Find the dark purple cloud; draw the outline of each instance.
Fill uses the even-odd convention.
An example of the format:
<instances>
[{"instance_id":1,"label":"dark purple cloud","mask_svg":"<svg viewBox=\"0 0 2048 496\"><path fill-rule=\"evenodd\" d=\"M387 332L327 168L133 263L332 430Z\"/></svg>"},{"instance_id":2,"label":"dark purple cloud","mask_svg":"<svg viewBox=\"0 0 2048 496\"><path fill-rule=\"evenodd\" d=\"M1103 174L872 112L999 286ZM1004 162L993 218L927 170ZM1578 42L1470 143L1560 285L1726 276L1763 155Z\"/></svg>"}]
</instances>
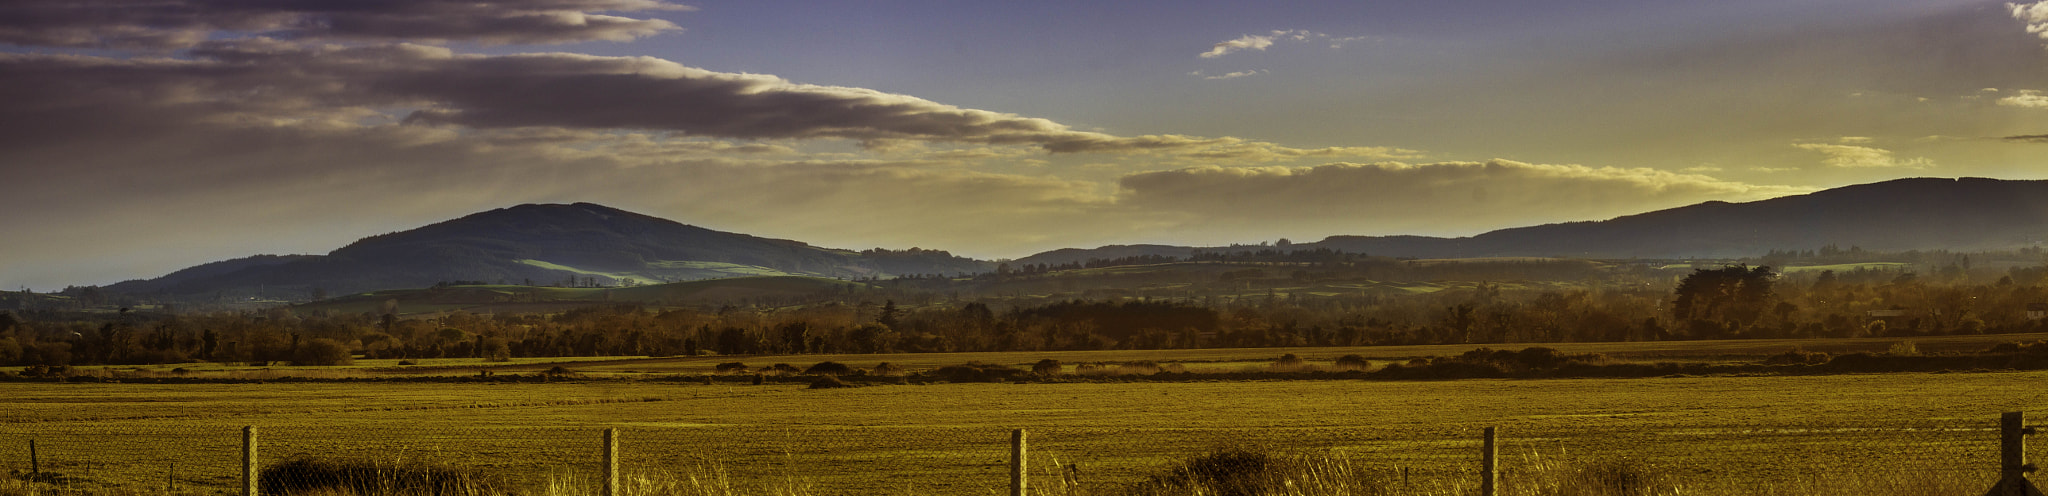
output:
<instances>
[{"instance_id":1,"label":"dark purple cloud","mask_svg":"<svg viewBox=\"0 0 2048 496\"><path fill-rule=\"evenodd\" d=\"M13 0L0 4L0 43L33 46L163 50L195 46L222 32L249 33L280 38L365 41L470 41L491 44L561 43L598 40L625 41L680 28L665 20L604 15L599 12L639 12L655 10L686 10L690 7L659 0Z\"/></svg>"}]
</instances>

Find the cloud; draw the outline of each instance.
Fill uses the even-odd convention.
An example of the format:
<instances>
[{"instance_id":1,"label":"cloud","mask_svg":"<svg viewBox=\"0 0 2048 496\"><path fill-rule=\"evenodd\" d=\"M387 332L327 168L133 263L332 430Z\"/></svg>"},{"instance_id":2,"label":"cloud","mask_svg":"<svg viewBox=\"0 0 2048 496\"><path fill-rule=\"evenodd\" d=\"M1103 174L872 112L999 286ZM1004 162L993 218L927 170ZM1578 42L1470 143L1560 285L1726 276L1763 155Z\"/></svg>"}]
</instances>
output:
<instances>
[{"instance_id":1,"label":"cloud","mask_svg":"<svg viewBox=\"0 0 2048 496\"><path fill-rule=\"evenodd\" d=\"M1267 73L1268 71L1260 69L1258 70L1249 70L1232 72L1220 75L1209 76L1204 74L1200 71L1191 72L1190 75L1202 77L1207 80L1218 80L1233 79Z\"/></svg>"},{"instance_id":2,"label":"cloud","mask_svg":"<svg viewBox=\"0 0 2048 496\"><path fill-rule=\"evenodd\" d=\"M1999 105L2025 108L2048 109L2048 95L2038 90L2019 90L2017 95L2004 97L1995 101Z\"/></svg>"},{"instance_id":3,"label":"cloud","mask_svg":"<svg viewBox=\"0 0 2048 496\"><path fill-rule=\"evenodd\" d=\"M1859 146L1812 143L1801 143L1792 145L1798 148L1823 153L1826 157L1822 163L1833 167L1846 168L1909 168L1920 169L1935 166L1931 160L1923 157L1903 160L1896 158L1890 150Z\"/></svg>"},{"instance_id":4,"label":"cloud","mask_svg":"<svg viewBox=\"0 0 2048 496\"><path fill-rule=\"evenodd\" d=\"M30 46L163 50L198 46L220 33L253 33L278 38L313 40L450 42L463 41L491 44L544 44L590 41L628 41L680 28L668 21L605 15L598 12L636 12L692 9L662 0L415 0L393 1L334 0L268 1L219 0L22 0L0 4L0 43Z\"/></svg>"},{"instance_id":5,"label":"cloud","mask_svg":"<svg viewBox=\"0 0 2048 496\"><path fill-rule=\"evenodd\" d=\"M2013 18L2026 22L2026 31L2048 40L2048 0L2044 0L2030 4L2014 3L2007 4Z\"/></svg>"},{"instance_id":6,"label":"cloud","mask_svg":"<svg viewBox=\"0 0 2048 496\"><path fill-rule=\"evenodd\" d=\"M1327 41L1332 49L1340 48L1350 43L1375 40L1377 38L1368 36L1335 37L1322 33L1305 30L1275 30L1265 35L1244 35L1238 38L1217 43L1209 50L1198 55L1202 58L1216 58L1233 53L1245 51L1263 51L1281 41L1296 42Z\"/></svg>"},{"instance_id":7,"label":"cloud","mask_svg":"<svg viewBox=\"0 0 2048 496\"><path fill-rule=\"evenodd\" d=\"M1221 229L1367 234L1421 233L1432 234L1464 234L1508 225L1603 218L1708 200L1750 200L1807 192L1805 188L1761 186L1656 170L1533 164L1496 159L1488 162L1451 162L1417 165L1398 163L1353 164L1339 163L1310 167L1199 167L1126 175L1120 181L1119 206L1145 211L1181 213L1187 226Z\"/></svg>"}]
</instances>

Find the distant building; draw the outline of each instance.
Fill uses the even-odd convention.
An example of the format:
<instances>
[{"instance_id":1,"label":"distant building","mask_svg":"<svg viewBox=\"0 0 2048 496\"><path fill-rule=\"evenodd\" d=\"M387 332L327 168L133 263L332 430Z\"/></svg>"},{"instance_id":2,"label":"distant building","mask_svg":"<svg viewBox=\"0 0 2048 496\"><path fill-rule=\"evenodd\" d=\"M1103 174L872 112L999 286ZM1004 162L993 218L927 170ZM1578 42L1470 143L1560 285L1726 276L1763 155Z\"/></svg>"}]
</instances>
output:
<instances>
[{"instance_id":1,"label":"distant building","mask_svg":"<svg viewBox=\"0 0 2048 496\"><path fill-rule=\"evenodd\" d=\"M2040 320L2048 317L2048 303L2028 303L2026 311L2026 315L2029 320Z\"/></svg>"}]
</instances>

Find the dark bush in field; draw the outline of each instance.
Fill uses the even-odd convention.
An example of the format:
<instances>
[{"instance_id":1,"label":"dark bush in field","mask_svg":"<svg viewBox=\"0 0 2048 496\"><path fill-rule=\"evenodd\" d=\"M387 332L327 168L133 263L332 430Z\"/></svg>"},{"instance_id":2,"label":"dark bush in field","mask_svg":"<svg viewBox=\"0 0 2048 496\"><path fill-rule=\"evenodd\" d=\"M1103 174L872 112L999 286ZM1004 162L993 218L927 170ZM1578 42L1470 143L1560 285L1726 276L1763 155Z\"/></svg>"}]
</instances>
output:
<instances>
[{"instance_id":1,"label":"dark bush in field","mask_svg":"<svg viewBox=\"0 0 2048 496\"><path fill-rule=\"evenodd\" d=\"M1149 375L1161 373L1163 369L1158 363L1151 361L1135 361L1122 364L1117 367L1117 373L1124 375Z\"/></svg>"},{"instance_id":2,"label":"dark bush in field","mask_svg":"<svg viewBox=\"0 0 2048 496\"><path fill-rule=\"evenodd\" d=\"M813 380L808 387L810 389L822 389L858 387L857 385L848 383L833 375L826 375Z\"/></svg>"},{"instance_id":3,"label":"dark bush in field","mask_svg":"<svg viewBox=\"0 0 2048 496\"><path fill-rule=\"evenodd\" d=\"M965 364L946 366L935 370L930 374L937 378L950 382L1001 382L1020 375L1023 371L1004 365L975 362L970 362Z\"/></svg>"},{"instance_id":4,"label":"dark bush in field","mask_svg":"<svg viewBox=\"0 0 2048 496\"><path fill-rule=\"evenodd\" d=\"M561 365L556 365L543 372L543 375L550 377L562 377L572 375L574 372Z\"/></svg>"},{"instance_id":5,"label":"dark bush in field","mask_svg":"<svg viewBox=\"0 0 2048 496\"><path fill-rule=\"evenodd\" d=\"M447 496L478 496L502 494L495 481L472 472L443 467L359 461L341 461L306 458L295 458L263 468L259 476L259 492L268 495L287 496L293 494L427 494Z\"/></svg>"},{"instance_id":6,"label":"dark bush in field","mask_svg":"<svg viewBox=\"0 0 2048 496\"><path fill-rule=\"evenodd\" d=\"M1815 365L1824 364L1831 360L1832 356L1824 352L1810 352L1800 348L1795 348L1784 353L1767 358L1764 363L1770 365Z\"/></svg>"},{"instance_id":7,"label":"dark bush in field","mask_svg":"<svg viewBox=\"0 0 2048 496\"><path fill-rule=\"evenodd\" d=\"M837 362L826 361L815 364L805 369L802 373L810 375L850 375L856 371L851 367Z\"/></svg>"},{"instance_id":8,"label":"dark bush in field","mask_svg":"<svg viewBox=\"0 0 2048 496\"><path fill-rule=\"evenodd\" d=\"M870 370L871 375L884 376L890 376L901 375L904 371L902 367L888 362L883 362L878 364Z\"/></svg>"},{"instance_id":9,"label":"dark bush in field","mask_svg":"<svg viewBox=\"0 0 2048 496\"><path fill-rule=\"evenodd\" d=\"M1199 494L1221 496L1256 496L1268 494L1268 489L1284 480L1295 467L1294 461L1263 450L1236 448L1216 450L1187 460L1163 474L1153 476L1135 489L1137 494Z\"/></svg>"},{"instance_id":10,"label":"dark bush in field","mask_svg":"<svg viewBox=\"0 0 2048 496\"><path fill-rule=\"evenodd\" d=\"M750 370L748 366L743 363L737 362L726 362L718 364L714 367L715 371L721 373L744 373Z\"/></svg>"},{"instance_id":11,"label":"dark bush in field","mask_svg":"<svg viewBox=\"0 0 2048 496\"><path fill-rule=\"evenodd\" d=\"M1349 354L1337 358L1334 363L1334 367L1339 370L1366 370L1370 368L1370 362L1365 358L1359 355L1353 354Z\"/></svg>"},{"instance_id":12,"label":"dark bush in field","mask_svg":"<svg viewBox=\"0 0 2048 496\"><path fill-rule=\"evenodd\" d=\"M1052 359L1043 359L1033 364L1032 373L1043 376L1057 375L1063 372L1063 365L1060 361Z\"/></svg>"},{"instance_id":13,"label":"dark bush in field","mask_svg":"<svg viewBox=\"0 0 2048 496\"><path fill-rule=\"evenodd\" d=\"M302 344L292 358L294 365L309 366L325 366L348 365L353 364L353 358L349 349L346 345L332 339L322 338L317 338Z\"/></svg>"}]
</instances>

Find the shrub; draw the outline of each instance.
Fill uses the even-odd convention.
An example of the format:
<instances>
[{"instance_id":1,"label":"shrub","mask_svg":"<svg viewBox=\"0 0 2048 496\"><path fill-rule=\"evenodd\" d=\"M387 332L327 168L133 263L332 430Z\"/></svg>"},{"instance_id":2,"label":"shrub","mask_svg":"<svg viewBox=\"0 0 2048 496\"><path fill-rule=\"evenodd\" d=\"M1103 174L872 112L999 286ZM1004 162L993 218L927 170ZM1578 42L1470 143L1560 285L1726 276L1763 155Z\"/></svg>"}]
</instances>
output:
<instances>
[{"instance_id":1,"label":"shrub","mask_svg":"<svg viewBox=\"0 0 2048 496\"><path fill-rule=\"evenodd\" d=\"M715 371L721 373L745 373L750 370L748 366L743 363L737 362L726 362L715 365Z\"/></svg>"},{"instance_id":2,"label":"shrub","mask_svg":"<svg viewBox=\"0 0 2048 496\"><path fill-rule=\"evenodd\" d=\"M1917 349L1917 345L1912 341L1901 341L1890 346L1887 354L1895 356L1918 356L1922 353Z\"/></svg>"},{"instance_id":3,"label":"shrub","mask_svg":"<svg viewBox=\"0 0 2048 496\"><path fill-rule=\"evenodd\" d=\"M841 363L827 361L818 363L805 369L803 373L809 375L825 375L829 376L844 375L849 375L855 373L853 368Z\"/></svg>"},{"instance_id":4,"label":"shrub","mask_svg":"<svg viewBox=\"0 0 2048 496\"><path fill-rule=\"evenodd\" d=\"M1060 361L1052 359L1043 359L1032 365L1032 373L1043 376L1058 375L1063 371L1063 365Z\"/></svg>"},{"instance_id":5,"label":"shrub","mask_svg":"<svg viewBox=\"0 0 2048 496\"><path fill-rule=\"evenodd\" d=\"M1810 352L1797 347L1784 353L1767 358L1764 363L1768 365L1817 365L1829 362L1832 358L1829 354L1822 352Z\"/></svg>"},{"instance_id":6,"label":"shrub","mask_svg":"<svg viewBox=\"0 0 2048 496\"><path fill-rule=\"evenodd\" d=\"M935 377L951 382L1002 382L1023 373L1023 371L1003 365L978 362L970 362L965 364L942 367L932 372Z\"/></svg>"},{"instance_id":7,"label":"shrub","mask_svg":"<svg viewBox=\"0 0 2048 496\"><path fill-rule=\"evenodd\" d=\"M1118 366L1117 373L1127 375L1148 375L1160 373L1162 369L1160 365L1152 361L1135 361L1125 363Z\"/></svg>"},{"instance_id":8,"label":"shrub","mask_svg":"<svg viewBox=\"0 0 2048 496\"><path fill-rule=\"evenodd\" d=\"M810 389L850 388L858 386L844 381L833 375L824 375L812 381L808 388Z\"/></svg>"},{"instance_id":9,"label":"shrub","mask_svg":"<svg viewBox=\"0 0 2048 496\"><path fill-rule=\"evenodd\" d=\"M294 365L309 366L326 366L349 365L353 363L353 358L348 347L337 341L325 338L316 338L301 345L292 359Z\"/></svg>"},{"instance_id":10,"label":"shrub","mask_svg":"<svg viewBox=\"0 0 2048 496\"><path fill-rule=\"evenodd\" d=\"M1268 494L1267 489L1282 480L1293 467L1291 461L1263 450L1239 448L1228 448L1207 453L1185 461L1164 474L1153 476L1136 491L1143 494L1201 494L1221 496L1254 496Z\"/></svg>"},{"instance_id":11,"label":"shrub","mask_svg":"<svg viewBox=\"0 0 2048 496\"><path fill-rule=\"evenodd\" d=\"M574 372L561 365L556 365L543 372L544 375L550 377L560 377L572 375Z\"/></svg>"},{"instance_id":12,"label":"shrub","mask_svg":"<svg viewBox=\"0 0 2048 496\"><path fill-rule=\"evenodd\" d=\"M259 493L284 496L294 494L430 494L448 496L478 496L504 494L495 481L473 472L444 467L375 462L322 460L309 458L294 458L262 469L259 478Z\"/></svg>"},{"instance_id":13,"label":"shrub","mask_svg":"<svg viewBox=\"0 0 2048 496\"><path fill-rule=\"evenodd\" d=\"M1283 355L1270 364L1269 369L1276 372L1296 372L1301 371L1307 368L1306 361L1298 356L1292 353Z\"/></svg>"},{"instance_id":14,"label":"shrub","mask_svg":"<svg viewBox=\"0 0 2048 496\"><path fill-rule=\"evenodd\" d=\"M904 371L902 367L888 362L882 362L873 367L870 372L872 375L885 376L892 376L901 375Z\"/></svg>"},{"instance_id":15,"label":"shrub","mask_svg":"<svg viewBox=\"0 0 2048 496\"><path fill-rule=\"evenodd\" d=\"M1354 354L1350 354L1339 357L1335 361L1335 368L1341 370L1357 370L1362 371L1370 368L1370 361L1360 355Z\"/></svg>"}]
</instances>

